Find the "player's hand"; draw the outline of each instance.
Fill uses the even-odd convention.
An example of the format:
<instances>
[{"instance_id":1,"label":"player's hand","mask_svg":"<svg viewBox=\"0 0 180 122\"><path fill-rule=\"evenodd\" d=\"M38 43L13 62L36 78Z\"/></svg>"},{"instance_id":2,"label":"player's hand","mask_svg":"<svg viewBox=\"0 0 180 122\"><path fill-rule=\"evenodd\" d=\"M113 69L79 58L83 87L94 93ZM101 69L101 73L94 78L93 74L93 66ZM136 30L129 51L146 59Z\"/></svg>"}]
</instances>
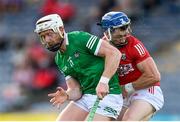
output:
<instances>
[{"instance_id":1,"label":"player's hand","mask_svg":"<svg viewBox=\"0 0 180 122\"><path fill-rule=\"evenodd\" d=\"M53 93L48 94L49 97L53 97L50 99L50 102L54 105L52 106L57 106L59 108L61 104L63 104L68 98L68 96L64 89L60 87L57 87L57 91Z\"/></svg>"},{"instance_id":2,"label":"player's hand","mask_svg":"<svg viewBox=\"0 0 180 122\"><path fill-rule=\"evenodd\" d=\"M96 93L99 98L102 99L109 93L109 85L104 83L99 82L96 88Z\"/></svg>"}]
</instances>

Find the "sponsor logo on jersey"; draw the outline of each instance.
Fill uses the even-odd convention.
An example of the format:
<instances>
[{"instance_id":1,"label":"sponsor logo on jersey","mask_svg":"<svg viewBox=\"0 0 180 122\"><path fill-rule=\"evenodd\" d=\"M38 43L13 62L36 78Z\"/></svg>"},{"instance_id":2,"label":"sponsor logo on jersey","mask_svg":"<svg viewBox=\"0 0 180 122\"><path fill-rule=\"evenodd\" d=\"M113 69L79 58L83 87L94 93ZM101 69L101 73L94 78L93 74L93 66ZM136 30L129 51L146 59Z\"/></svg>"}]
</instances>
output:
<instances>
[{"instance_id":1,"label":"sponsor logo on jersey","mask_svg":"<svg viewBox=\"0 0 180 122\"><path fill-rule=\"evenodd\" d=\"M123 64L121 65L120 65L117 71L119 75L120 76L124 76L128 74L130 74L128 73L134 71L134 67L133 69L132 64Z\"/></svg>"},{"instance_id":2,"label":"sponsor logo on jersey","mask_svg":"<svg viewBox=\"0 0 180 122\"><path fill-rule=\"evenodd\" d=\"M122 53L122 57L121 58L122 60L126 60L126 54L124 53Z\"/></svg>"},{"instance_id":3,"label":"sponsor logo on jersey","mask_svg":"<svg viewBox=\"0 0 180 122\"><path fill-rule=\"evenodd\" d=\"M81 55L80 54L79 52L75 52L74 55L75 58L77 58Z\"/></svg>"},{"instance_id":4,"label":"sponsor logo on jersey","mask_svg":"<svg viewBox=\"0 0 180 122\"><path fill-rule=\"evenodd\" d=\"M69 56L68 60L66 61L69 62L70 66L73 67L74 65L73 60L72 62L72 57Z\"/></svg>"},{"instance_id":5,"label":"sponsor logo on jersey","mask_svg":"<svg viewBox=\"0 0 180 122\"><path fill-rule=\"evenodd\" d=\"M67 68L67 66L64 66L62 69L63 72L66 72Z\"/></svg>"}]
</instances>

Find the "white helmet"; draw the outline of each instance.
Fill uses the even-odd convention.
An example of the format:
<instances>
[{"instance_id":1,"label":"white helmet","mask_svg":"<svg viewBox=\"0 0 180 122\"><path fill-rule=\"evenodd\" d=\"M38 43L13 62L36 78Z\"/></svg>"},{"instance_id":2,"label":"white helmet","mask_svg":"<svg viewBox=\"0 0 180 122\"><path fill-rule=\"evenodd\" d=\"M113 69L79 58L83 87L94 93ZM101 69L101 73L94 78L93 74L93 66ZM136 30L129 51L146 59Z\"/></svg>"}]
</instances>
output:
<instances>
[{"instance_id":1,"label":"white helmet","mask_svg":"<svg viewBox=\"0 0 180 122\"><path fill-rule=\"evenodd\" d=\"M39 19L36 23L36 28L34 32L38 33L38 34L43 31L45 31L51 29L55 32L60 34L61 37L63 37L61 31L60 33L59 27L63 27L63 25L64 27L63 22L61 18L58 14L52 14L45 16Z\"/></svg>"},{"instance_id":2,"label":"white helmet","mask_svg":"<svg viewBox=\"0 0 180 122\"><path fill-rule=\"evenodd\" d=\"M39 19L36 23L36 29L33 31L36 32L38 35L41 32L51 29L56 33L58 33L59 34L61 38L60 41L51 46L46 43L45 44L44 37L43 39L40 35L41 42L48 50L53 51L53 52L58 51L62 44L64 40L64 38L63 34L60 30L59 27L63 27L63 22L61 18L58 14L52 14L45 16Z\"/></svg>"}]
</instances>

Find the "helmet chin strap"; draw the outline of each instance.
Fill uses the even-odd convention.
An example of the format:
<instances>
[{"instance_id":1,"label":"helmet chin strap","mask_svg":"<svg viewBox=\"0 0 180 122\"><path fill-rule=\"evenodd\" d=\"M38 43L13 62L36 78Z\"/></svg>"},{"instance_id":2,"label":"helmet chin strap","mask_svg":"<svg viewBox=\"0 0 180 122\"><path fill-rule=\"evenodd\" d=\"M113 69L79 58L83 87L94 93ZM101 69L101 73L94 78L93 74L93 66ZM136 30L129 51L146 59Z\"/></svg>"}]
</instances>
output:
<instances>
[{"instance_id":1,"label":"helmet chin strap","mask_svg":"<svg viewBox=\"0 0 180 122\"><path fill-rule=\"evenodd\" d=\"M108 31L108 36L107 36L105 32L104 33L105 38L109 41L113 40L112 39L110 28L108 28L107 33ZM109 39L108 37L109 36Z\"/></svg>"},{"instance_id":2,"label":"helmet chin strap","mask_svg":"<svg viewBox=\"0 0 180 122\"><path fill-rule=\"evenodd\" d=\"M108 28L108 33L110 42L112 39L112 37L110 28Z\"/></svg>"}]
</instances>

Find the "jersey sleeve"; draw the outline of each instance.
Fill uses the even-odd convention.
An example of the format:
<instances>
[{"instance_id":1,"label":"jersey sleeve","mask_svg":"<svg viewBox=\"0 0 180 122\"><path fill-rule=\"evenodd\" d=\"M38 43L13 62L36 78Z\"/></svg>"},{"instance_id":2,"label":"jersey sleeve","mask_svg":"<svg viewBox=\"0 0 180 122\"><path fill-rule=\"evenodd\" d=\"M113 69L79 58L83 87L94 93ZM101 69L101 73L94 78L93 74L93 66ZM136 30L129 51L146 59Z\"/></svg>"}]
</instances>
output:
<instances>
[{"instance_id":1,"label":"jersey sleeve","mask_svg":"<svg viewBox=\"0 0 180 122\"><path fill-rule=\"evenodd\" d=\"M141 62L149 57L150 57L150 55L148 51L145 47L140 41L135 41L137 42L133 44L132 47L131 53L132 53L134 61L135 59L136 64L140 63Z\"/></svg>"},{"instance_id":2,"label":"jersey sleeve","mask_svg":"<svg viewBox=\"0 0 180 122\"><path fill-rule=\"evenodd\" d=\"M102 39L101 39L94 35L92 35L86 32L80 32L78 35L81 42L80 43L81 46L84 46L81 48L84 48L89 52L95 55L97 55L100 48L101 42L102 44Z\"/></svg>"}]
</instances>

